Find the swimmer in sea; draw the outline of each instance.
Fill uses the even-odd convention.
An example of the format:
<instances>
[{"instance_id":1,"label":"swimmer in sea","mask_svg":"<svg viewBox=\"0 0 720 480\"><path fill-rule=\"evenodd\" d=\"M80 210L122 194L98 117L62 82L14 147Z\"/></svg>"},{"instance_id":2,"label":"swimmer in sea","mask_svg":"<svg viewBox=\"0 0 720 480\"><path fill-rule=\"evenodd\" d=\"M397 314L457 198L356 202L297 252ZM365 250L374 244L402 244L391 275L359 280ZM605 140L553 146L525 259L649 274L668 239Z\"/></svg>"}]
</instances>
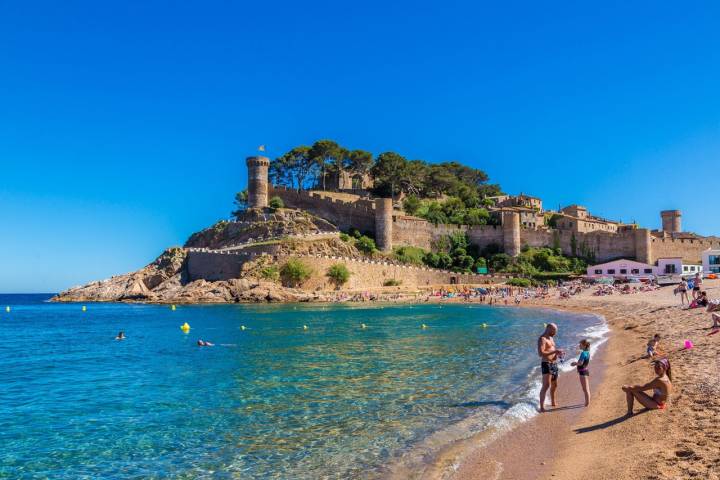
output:
<instances>
[{"instance_id":1,"label":"swimmer in sea","mask_svg":"<svg viewBox=\"0 0 720 480\"><path fill-rule=\"evenodd\" d=\"M123 331L120 331L116 337L115 340L122 340L126 339L125 335Z\"/></svg>"},{"instance_id":2,"label":"swimmer in sea","mask_svg":"<svg viewBox=\"0 0 720 480\"><path fill-rule=\"evenodd\" d=\"M210 342L200 339L197 341L197 345L202 347L205 346L214 346L214 344Z\"/></svg>"}]
</instances>

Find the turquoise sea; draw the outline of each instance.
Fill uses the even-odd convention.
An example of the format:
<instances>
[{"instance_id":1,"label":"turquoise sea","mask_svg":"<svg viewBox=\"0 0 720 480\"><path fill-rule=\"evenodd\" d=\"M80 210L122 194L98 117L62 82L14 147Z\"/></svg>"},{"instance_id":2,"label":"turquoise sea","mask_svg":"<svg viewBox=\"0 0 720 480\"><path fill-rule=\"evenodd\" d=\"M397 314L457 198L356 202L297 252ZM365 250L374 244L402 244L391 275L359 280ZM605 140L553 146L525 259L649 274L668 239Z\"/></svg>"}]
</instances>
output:
<instances>
[{"instance_id":1,"label":"turquoise sea","mask_svg":"<svg viewBox=\"0 0 720 480\"><path fill-rule=\"evenodd\" d=\"M87 304L87 312L78 304L49 304L43 295L0 295L0 360L4 373L0 392L0 478L100 479L171 478L267 479L380 478L398 465L419 468L446 440L469 435L495 423L533 415L538 372L535 342L545 322L554 321L560 325L558 344L572 349L584 335L599 339L606 330L601 318L540 310L464 305L347 305L178 306L174 312L166 305ZM198 338L215 343L214 347L197 347ZM113 340L120 329L128 336L124 342ZM187 335L179 328L185 321L192 327Z\"/></svg>"}]
</instances>

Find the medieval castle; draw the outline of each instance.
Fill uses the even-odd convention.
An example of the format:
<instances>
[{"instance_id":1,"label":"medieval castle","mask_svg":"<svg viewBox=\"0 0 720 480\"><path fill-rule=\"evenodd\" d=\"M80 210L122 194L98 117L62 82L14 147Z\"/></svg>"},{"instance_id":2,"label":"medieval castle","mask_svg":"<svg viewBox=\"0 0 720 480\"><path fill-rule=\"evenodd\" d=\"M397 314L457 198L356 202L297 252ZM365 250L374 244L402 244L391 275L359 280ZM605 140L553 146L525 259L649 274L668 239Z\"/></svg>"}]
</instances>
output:
<instances>
[{"instance_id":1,"label":"medieval castle","mask_svg":"<svg viewBox=\"0 0 720 480\"><path fill-rule=\"evenodd\" d=\"M555 211L544 211L541 199L525 195L491 197L494 205L488 209L500 220L500 225L477 225L433 224L423 219L407 215L387 198L372 198L361 193L372 181L366 178L339 178L331 191L313 191L297 190L270 185L268 178L269 159L262 156L247 157L248 179L248 208L262 208L268 205L268 197L280 197L288 208L301 209L331 222L343 231L353 228L374 234L378 248L388 252L395 246L413 245L429 249L441 236L460 231L465 232L470 240L481 248L493 244L500 246L503 251L512 256L518 255L524 246L560 248L566 255L581 256L601 262L622 258L633 259L648 264L654 264L659 258L680 257L686 262L695 263L700 261L702 251L712 248L720 248L720 237L702 237L692 233L682 231L680 210L661 211L662 228L658 231L592 216L583 206L574 205Z\"/></svg>"}]
</instances>

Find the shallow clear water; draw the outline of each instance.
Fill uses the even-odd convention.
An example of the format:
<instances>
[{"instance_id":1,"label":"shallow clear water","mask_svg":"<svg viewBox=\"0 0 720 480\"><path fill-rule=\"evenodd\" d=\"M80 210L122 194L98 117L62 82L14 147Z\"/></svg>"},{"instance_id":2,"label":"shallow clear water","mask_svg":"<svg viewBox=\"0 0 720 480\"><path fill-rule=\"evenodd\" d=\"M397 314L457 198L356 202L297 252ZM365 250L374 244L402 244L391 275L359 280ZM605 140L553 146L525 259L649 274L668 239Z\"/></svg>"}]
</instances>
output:
<instances>
[{"instance_id":1,"label":"shallow clear water","mask_svg":"<svg viewBox=\"0 0 720 480\"><path fill-rule=\"evenodd\" d=\"M537 377L535 343L546 321L560 324L559 346L573 347L586 332L602 330L600 318L537 310L455 305L391 306L323 306L319 305L247 306L179 306L175 312L166 306L110 304L88 304L85 313L78 304L47 304L39 297L0 296L0 363L5 371L0 393L0 478L371 478L385 474L388 466L405 460L410 447L432 450L431 434L464 422L477 430L526 403ZM212 348L196 347L198 337L216 343ZM187 321L193 329L186 336L178 326ZM113 340L119 329L126 331L126 341Z\"/></svg>"}]
</instances>

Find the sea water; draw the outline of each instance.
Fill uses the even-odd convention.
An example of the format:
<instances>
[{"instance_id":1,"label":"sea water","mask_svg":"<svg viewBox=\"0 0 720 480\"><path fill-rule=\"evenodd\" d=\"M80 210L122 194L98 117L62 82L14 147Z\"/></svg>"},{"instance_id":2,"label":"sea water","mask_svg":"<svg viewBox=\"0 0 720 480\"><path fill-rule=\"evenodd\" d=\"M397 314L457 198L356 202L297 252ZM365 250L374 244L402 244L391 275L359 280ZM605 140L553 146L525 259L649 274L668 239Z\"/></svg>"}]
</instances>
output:
<instances>
[{"instance_id":1,"label":"sea water","mask_svg":"<svg viewBox=\"0 0 720 480\"><path fill-rule=\"evenodd\" d=\"M118 304L64 304L46 303L47 296L0 296L0 362L3 372L0 394L0 478L218 478L269 479L374 478L386 475L390 466L409 458L430 458L441 445L427 441L443 430L443 441L472 434L498 422L534 414L538 375L537 338L547 321L559 324L558 345L574 352L579 340L589 335L600 339L606 330L600 317L561 313L549 310L451 304L396 305L264 305L170 306ZM213 347L197 347L198 338L215 343ZM124 342L113 339L120 330L127 334ZM192 329L186 335L179 327L186 321Z\"/></svg>"}]
</instances>

